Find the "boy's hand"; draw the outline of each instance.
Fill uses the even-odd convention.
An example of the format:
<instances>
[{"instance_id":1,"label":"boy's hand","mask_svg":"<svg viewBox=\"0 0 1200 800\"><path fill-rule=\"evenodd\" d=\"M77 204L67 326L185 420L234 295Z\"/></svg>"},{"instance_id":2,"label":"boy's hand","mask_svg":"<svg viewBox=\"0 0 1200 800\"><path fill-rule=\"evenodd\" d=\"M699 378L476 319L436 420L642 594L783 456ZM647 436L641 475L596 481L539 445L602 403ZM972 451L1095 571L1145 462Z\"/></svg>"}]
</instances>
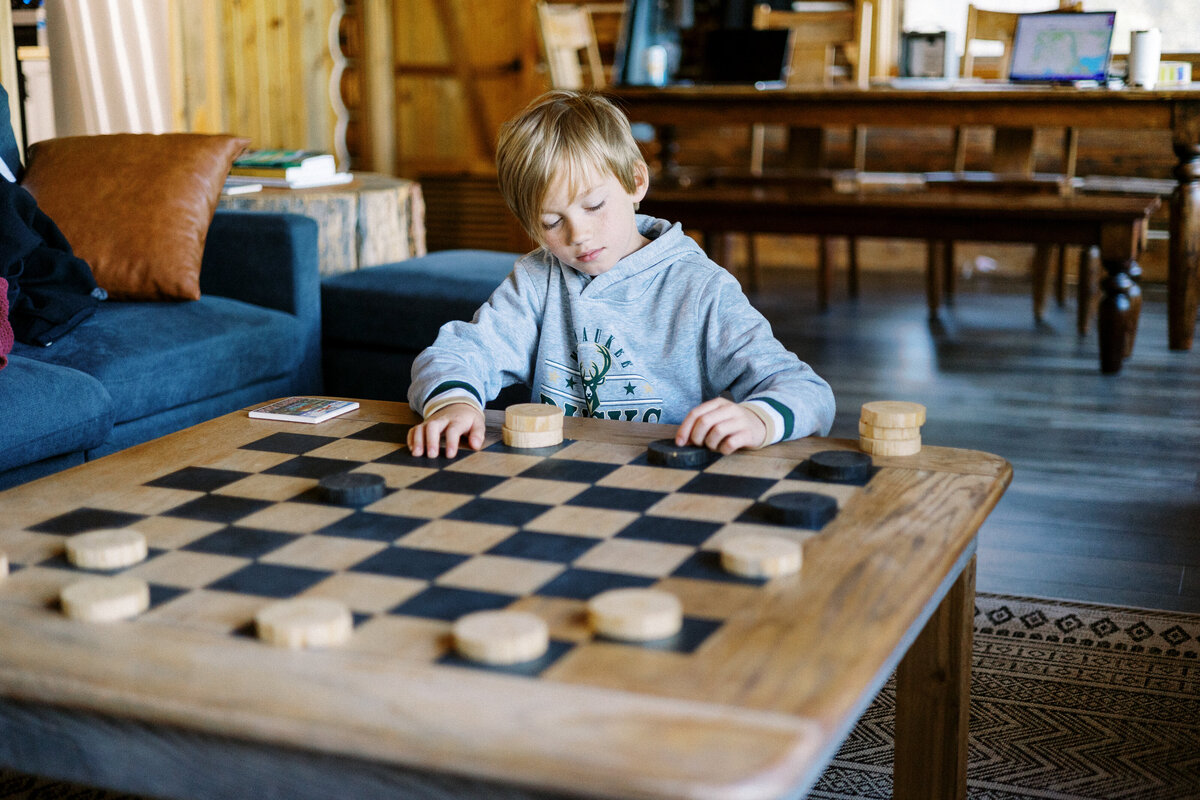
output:
<instances>
[{"instance_id":1,"label":"boy's hand","mask_svg":"<svg viewBox=\"0 0 1200 800\"><path fill-rule=\"evenodd\" d=\"M675 438L676 445L682 446L690 444L703 447L727 455L746 447L760 447L768 433L762 420L751 411L727 399L719 397L699 405L690 411L681 424Z\"/></svg>"},{"instance_id":2,"label":"boy's hand","mask_svg":"<svg viewBox=\"0 0 1200 800\"><path fill-rule=\"evenodd\" d=\"M439 445L443 438L445 442L445 457L452 458L457 454L461 437L466 434L468 446L473 450L479 450L483 443L485 432L485 420L481 410L468 403L453 403L442 408L409 430L407 438L408 446L413 456L438 457Z\"/></svg>"}]
</instances>

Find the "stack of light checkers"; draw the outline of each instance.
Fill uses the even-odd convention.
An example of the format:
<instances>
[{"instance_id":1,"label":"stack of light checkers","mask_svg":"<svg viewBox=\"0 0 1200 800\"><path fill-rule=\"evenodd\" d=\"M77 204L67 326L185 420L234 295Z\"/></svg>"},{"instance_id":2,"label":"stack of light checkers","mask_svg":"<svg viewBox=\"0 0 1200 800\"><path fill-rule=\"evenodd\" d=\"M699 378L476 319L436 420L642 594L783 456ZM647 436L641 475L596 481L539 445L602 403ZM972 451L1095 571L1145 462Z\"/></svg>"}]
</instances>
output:
<instances>
[{"instance_id":1,"label":"stack of light checkers","mask_svg":"<svg viewBox=\"0 0 1200 800\"><path fill-rule=\"evenodd\" d=\"M564 413L561 408L549 404L526 403L512 405L506 409L504 426L502 430L503 443L510 447L525 449L552 447L563 442L563 421Z\"/></svg>"},{"instance_id":2,"label":"stack of light checkers","mask_svg":"<svg viewBox=\"0 0 1200 800\"><path fill-rule=\"evenodd\" d=\"M881 456L905 456L917 454L921 448L920 429L926 418L926 408L918 403L898 401L875 401L863 404L859 423L860 447L863 452Z\"/></svg>"}]
</instances>

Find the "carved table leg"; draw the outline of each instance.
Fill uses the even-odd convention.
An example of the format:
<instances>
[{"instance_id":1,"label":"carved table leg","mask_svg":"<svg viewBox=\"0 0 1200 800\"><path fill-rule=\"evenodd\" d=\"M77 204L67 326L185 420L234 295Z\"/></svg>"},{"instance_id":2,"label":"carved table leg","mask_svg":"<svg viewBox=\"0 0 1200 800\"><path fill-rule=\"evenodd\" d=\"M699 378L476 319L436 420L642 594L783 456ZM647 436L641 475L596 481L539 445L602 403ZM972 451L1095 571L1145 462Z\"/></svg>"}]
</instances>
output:
<instances>
[{"instance_id":1,"label":"carved table leg","mask_svg":"<svg viewBox=\"0 0 1200 800\"><path fill-rule=\"evenodd\" d=\"M1175 151L1180 161L1174 170L1179 183L1170 201L1170 227L1168 293L1168 307L1169 347L1174 350L1191 350L1200 292L1200 144L1182 144L1176 140Z\"/></svg>"},{"instance_id":2,"label":"carved table leg","mask_svg":"<svg viewBox=\"0 0 1200 800\"><path fill-rule=\"evenodd\" d=\"M1104 258L1102 262L1107 274L1100 284L1103 294L1099 307L1098 319L1101 371L1107 374L1115 373L1120 370L1124 359L1132 348L1132 343L1136 334L1137 312L1140 307L1140 289L1130 275L1130 267L1137 262L1122 259Z\"/></svg>"}]
</instances>

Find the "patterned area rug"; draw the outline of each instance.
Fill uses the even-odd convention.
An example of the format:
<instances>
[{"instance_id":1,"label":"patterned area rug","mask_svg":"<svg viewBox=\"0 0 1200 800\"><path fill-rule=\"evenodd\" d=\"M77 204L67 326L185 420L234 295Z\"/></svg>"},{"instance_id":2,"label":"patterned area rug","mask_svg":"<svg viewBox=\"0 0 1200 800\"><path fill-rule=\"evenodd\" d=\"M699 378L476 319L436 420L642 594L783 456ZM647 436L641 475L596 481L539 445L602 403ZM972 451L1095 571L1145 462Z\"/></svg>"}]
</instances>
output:
<instances>
[{"instance_id":1,"label":"patterned area rug","mask_svg":"<svg viewBox=\"0 0 1200 800\"><path fill-rule=\"evenodd\" d=\"M967 797L974 800L1200 800L1200 616L996 595L978 594L976 604ZM809 797L825 800L885 800L891 796L892 732L895 696L891 681L876 698ZM137 800L129 796L30 777L0 770L0 800Z\"/></svg>"}]
</instances>

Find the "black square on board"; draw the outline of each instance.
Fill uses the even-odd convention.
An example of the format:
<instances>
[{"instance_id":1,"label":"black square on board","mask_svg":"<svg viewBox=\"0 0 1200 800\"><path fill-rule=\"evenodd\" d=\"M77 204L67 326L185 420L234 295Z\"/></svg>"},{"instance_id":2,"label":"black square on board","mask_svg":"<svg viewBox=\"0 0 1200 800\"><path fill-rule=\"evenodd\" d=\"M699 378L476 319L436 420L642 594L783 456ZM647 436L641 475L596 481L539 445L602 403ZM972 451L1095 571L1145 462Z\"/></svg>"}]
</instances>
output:
<instances>
[{"instance_id":1,"label":"black square on board","mask_svg":"<svg viewBox=\"0 0 1200 800\"><path fill-rule=\"evenodd\" d=\"M675 518L644 516L635 521L618 533L616 537L699 547L722 527L720 523Z\"/></svg>"},{"instance_id":2,"label":"black square on board","mask_svg":"<svg viewBox=\"0 0 1200 800\"><path fill-rule=\"evenodd\" d=\"M239 520L256 512L271 506L272 502L232 496L216 495L206 495L173 508L163 514L165 516L175 517L228 524L232 524Z\"/></svg>"},{"instance_id":3,"label":"black square on board","mask_svg":"<svg viewBox=\"0 0 1200 800\"><path fill-rule=\"evenodd\" d=\"M196 540L180 548L189 551L253 559L259 558L301 537L287 533L230 526Z\"/></svg>"},{"instance_id":4,"label":"black square on board","mask_svg":"<svg viewBox=\"0 0 1200 800\"><path fill-rule=\"evenodd\" d=\"M453 621L466 614L478 611L503 609L519 598L515 596L442 586L431 586L406 600L391 610L391 614L421 617L449 621Z\"/></svg>"},{"instance_id":5,"label":"black square on board","mask_svg":"<svg viewBox=\"0 0 1200 800\"><path fill-rule=\"evenodd\" d=\"M373 513L359 510L349 516L316 531L317 534L384 542L391 542L427 523L429 520Z\"/></svg>"},{"instance_id":6,"label":"black square on board","mask_svg":"<svg viewBox=\"0 0 1200 800\"><path fill-rule=\"evenodd\" d=\"M641 642L636 642L612 639L605 637L597 637L601 641L609 642L631 646L689 654L695 652L713 632L721 626L721 621L689 617L684 617L680 631L673 636L663 639Z\"/></svg>"},{"instance_id":7,"label":"black square on board","mask_svg":"<svg viewBox=\"0 0 1200 800\"><path fill-rule=\"evenodd\" d=\"M551 506L545 505L478 497L449 513L444 515L445 519L506 525L522 526L547 511Z\"/></svg>"},{"instance_id":8,"label":"black square on board","mask_svg":"<svg viewBox=\"0 0 1200 800\"><path fill-rule=\"evenodd\" d=\"M466 555L413 548L393 546L379 552L351 567L351 571L432 581L441 575L470 558Z\"/></svg>"},{"instance_id":9,"label":"black square on board","mask_svg":"<svg viewBox=\"0 0 1200 800\"><path fill-rule=\"evenodd\" d=\"M418 490L474 495L480 495L508 479L501 476L478 474L466 472L443 470L413 483L408 488Z\"/></svg>"},{"instance_id":10,"label":"black square on board","mask_svg":"<svg viewBox=\"0 0 1200 800\"><path fill-rule=\"evenodd\" d=\"M753 499L759 497L778 482L773 479L705 472L698 475L678 490L681 493L702 494Z\"/></svg>"},{"instance_id":11,"label":"black square on board","mask_svg":"<svg viewBox=\"0 0 1200 800\"><path fill-rule=\"evenodd\" d=\"M358 466L359 462L307 456L298 456L263 471L266 475L306 478L318 480L327 476L349 471Z\"/></svg>"},{"instance_id":12,"label":"black square on board","mask_svg":"<svg viewBox=\"0 0 1200 800\"><path fill-rule=\"evenodd\" d=\"M620 465L560 458L548 458L521 472L519 477L587 483L595 483L617 469Z\"/></svg>"},{"instance_id":13,"label":"black square on board","mask_svg":"<svg viewBox=\"0 0 1200 800\"><path fill-rule=\"evenodd\" d=\"M591 486L565 503L567 505L639 512L644 512L665 497L668 493L613 487Z\"/></svg>"},{"instance_id":14,"label":"black square on board","mask_svg":"<svg viewBox=\"0 0 1200 800\"><path fill-rule=\"evenodd\" d=\"M191 591L187 589L150 583L149 585L150 595L150 603L149 608L153 609Z\"/></svg>"},{"instance_id":15,"label":"black square on board","mask_svg":"<svg viewBox=\"0 0 1200 800\"><path fill-rule=\"evenodd\" d=\"M658 580L651 577L576 568L569 568L534 592L540 596L587 600L602 592L612 589L629 588L646 588L652 586Z\"/></svg>"},{"instance_id":16,"label":"black square on board","mask_svg":"<svg viewBox=\"0 0 1200 800\"><path fill-rule=\"evenodd\" d=\"M330 443L337 441L337 437L331 437L311 434L279 432L241 446L241 449L299 455L309 452Z\"/></svg>"},{"instance_id":17,"label":"black square on board","mask_svg":"<svg viewBox=\"0 0 1200 800\"><path fill-rule=\"evenodd\" d=\"M276 564L260 563L256 562L248 565L233 573L209 585L208 589L278 598L289 598L299 594L332 574L330 571Z\"/></svg>"},{"instance_id":18,"label":"black square on board","mask_svg":"<svg viewBox=\"0 0 1200 800\"><path fill-rule=\"evenodd\" d=\"M233 483L252 474L247 472L201 467L186 467L144 484L151 487L206 492L211 492Z\"/></svg>"},{"instance_id":19,"label":"black square on board","mask_svg":"<svg viewBox=\"0 0 1200 800\"><path fill-rule=\"evenodd\" d=\"M412 426L407 424L391 423L377 423L372 425L345 438L406 445L407 435Z\"/></svg>"},{"instance_id":20,"label":"black square on board","mask_svg":"<svg viewBox=\"0 0 1200 800\"><path fill-rule=\"evenodd\" d=\"M469 448L461 448L453 459L440 454L436 457L431 458L427 456L414 456L408 448L404 447L387 454L371 462L385 465L415 467L441 470L473 453Z\"/></svg>"},{"instance_id":21,"label":"black square on board","mask_svg":"<svg viewBox=\"0 0 1200 800\"><path fill-rule=\"evenodd\" d=\"M768 582L768 578L753 578L737 575L729 572L722 567L719 553L715 551L703 550L697 550L676 568L670 576L704 580L746 584L747 585L763 585Z\"/></svg>"},{"instance_id":22,"label":"black square on board","mask_svg":"<svg viewBox=\"0 0 1200 800\"><path fill-rule=\"evenodd\" d=\"M595 538L527 531L520 531L492 547L487 553L491 555L497 555L567 564L578 558L602 541Z\"/></svg>"},{"instance_id":23,"label":"black square on board","mask_svg":"<svg viewBox=\"0 0 1200 800\"><path fill-rule=\"evenodd\" d=\"M29 531L63 535L71 535L97 529L128 527L147 518L143 515L109 510L84 507L51 518L28 528Z\"/></svg>"}]
</instances>

